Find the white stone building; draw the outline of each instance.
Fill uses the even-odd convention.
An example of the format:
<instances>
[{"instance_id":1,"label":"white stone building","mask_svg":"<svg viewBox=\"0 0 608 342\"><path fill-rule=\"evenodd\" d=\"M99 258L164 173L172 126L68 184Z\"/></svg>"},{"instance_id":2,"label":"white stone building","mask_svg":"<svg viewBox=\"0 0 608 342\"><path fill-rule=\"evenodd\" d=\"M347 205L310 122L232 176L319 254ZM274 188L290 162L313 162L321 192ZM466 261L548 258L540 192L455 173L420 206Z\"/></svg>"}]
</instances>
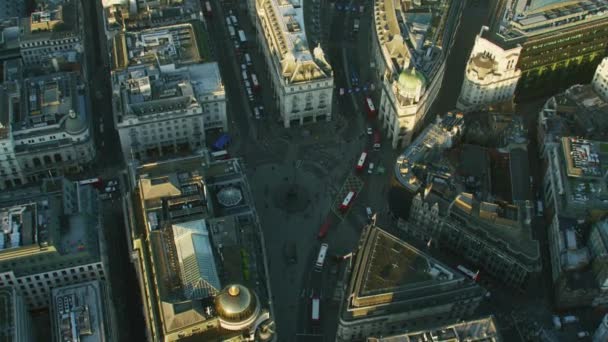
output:
<instances>
[{"instance_id":1,"label":"white stone building","mask_svg":"<svg viewBox=\"0 0 608 342\"><path fill-rule=\"evenodd\" d=\"M256 27L258 35L259 45L265 57L269 71L280 121L287 127L294 123L304 124L308 122L331 121L334 80L332 68L325 58L324 52L320 46L314 47L311 54L304 27L304 16L302 4L303 0L256 0L254 8L257 12Z\"/></svg>"},{"instance_id":2,"label":"white stone building","mask_svg":"<svg viewBox=\"0 0 608 342\"><path fill-rule=\"evenodd\" d=\"M485 26L482 31L476 38L475 43L467 64L460 94L457 103L457 108L463 110L476 110L495 103L507 101L513 98L517 84L521 76L521 70L516 68L517 64L522 49L521 45L510 49L504 49L482 37L483 30L487 29Z\"/></svg>"},{"instance_id":3,"label":"white stone building","mask_svg":"<svg viewBox=\"0 0 608 342\"><path fill-rule=\"evenodd\" d=\"M443 79L447 56L454 43L454 37L459 24L464 2L459 0L448 2L444 0L431 2L399 2L374 0L374 16L372 40L372 56L378 77L381 81L381 94L379 114L383 129L390 140L393 148L404 147L409 144L414 133L419 127L439 92Z\"/></svg>"},{"instance_id":4,"label":"white stone building","mask_svg":"<svg viewBox=\"0 0 608 342\"><path fill-rule=\"evenodd\" d=\"M205 146L206 131L215 130L225 132L228 128L226 109L226 97L217 62L200 64L192 64L164 71L154 65L140 65L130 67L123 71L113 72L113 104L116 127L119 133L123 156L127 161L133 158L143 160L147 158L188 150L192 151Z\"/></svg>"},{"instance_id":5,"label":"white stone building","mask_svg":"<svg viewBox=\"0 0 608 342\"><path fill-rule=\"evenodd\" d=\"M598 66L595 73L591 83L593 88L604 100L604 101L608 101L608 57L605 57L602 61Z\"/></svg>"},{"instance_id":6,"label":"white stone building","mask_svg":"<svg viewBox=\"0 0 608 342\"><path fill-rule=\"evenodd\" d=\"M84 86L76 73L58 73L24 79L20 79L21 71L15 71L16 78L8 80L0 88L0 163L0 189L36 181L42 178L77 172L81 171L83 166L93 161L96 154L93 139L90 133L90 115L86 104Z\"/></svg>"}]
</instances>

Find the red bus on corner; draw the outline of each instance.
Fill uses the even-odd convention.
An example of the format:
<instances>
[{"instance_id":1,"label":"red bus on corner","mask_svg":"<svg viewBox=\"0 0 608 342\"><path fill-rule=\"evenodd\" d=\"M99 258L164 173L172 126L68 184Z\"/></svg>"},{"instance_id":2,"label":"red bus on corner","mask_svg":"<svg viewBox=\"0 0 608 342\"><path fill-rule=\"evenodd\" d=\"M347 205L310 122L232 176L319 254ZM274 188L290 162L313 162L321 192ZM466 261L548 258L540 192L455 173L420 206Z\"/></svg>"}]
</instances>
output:
<instances>
[{"instance_id":1,"label":"red bus on corner","mask_svg":"<svg viewBox=\"0 0 608 342\"><path fill-rule=\"evenodd\" d=\"M360 171L364 169L367 156L367 152L364 151L360 156L360 157L356 165L356 170L359 171Z\"/></svg>"},{"instance_id":2,"label":"red bus on corner","mask_svg":"<svg viewBox=\"0 0 608 342\"><path fill-rule=\"evenodd\" d=\"M339 208L342 213L345 213L350 207L355 197L356 193L353 191L349 191L345 197Z\"/></svg>"},{"instance_id":3,"label":"red bus on corner","mask_svg":"<svg viewBox=\"0 0 608 342\"><path fill-rule=\"evenodd\" d=\"M369 119L371 120L375 118L376 116L376 110L373 102L371 98L369 96L365 98L365 103L368 116Z\"/></svg>"}]
</instances>

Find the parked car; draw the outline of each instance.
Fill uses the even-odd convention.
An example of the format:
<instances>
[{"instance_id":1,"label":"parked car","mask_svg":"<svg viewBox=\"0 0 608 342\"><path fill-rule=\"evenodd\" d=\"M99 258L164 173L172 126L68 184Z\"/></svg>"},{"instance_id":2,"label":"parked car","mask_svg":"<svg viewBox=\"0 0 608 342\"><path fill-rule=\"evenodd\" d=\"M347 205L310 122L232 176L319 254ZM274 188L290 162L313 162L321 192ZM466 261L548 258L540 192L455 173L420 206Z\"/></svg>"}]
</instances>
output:
<instances>
[{"instance_id":1,"label":"parked car","mask_svg":"<svg viewBox=\"0 0 608 342\"><path fill-rule=\"evenodd\" d=\"M373 131L372 127L367 127L367 131L366 131L368 135L373 135Z\"/></svg>"}]
</instances>

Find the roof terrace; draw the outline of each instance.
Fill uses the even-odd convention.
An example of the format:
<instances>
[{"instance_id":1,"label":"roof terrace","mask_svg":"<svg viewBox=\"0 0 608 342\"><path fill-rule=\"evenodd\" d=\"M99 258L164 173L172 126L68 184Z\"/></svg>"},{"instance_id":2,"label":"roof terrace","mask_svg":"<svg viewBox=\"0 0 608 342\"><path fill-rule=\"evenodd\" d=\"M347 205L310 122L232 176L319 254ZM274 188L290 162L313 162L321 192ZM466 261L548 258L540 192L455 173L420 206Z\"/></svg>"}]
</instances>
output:
<instances>
[{"instance_id":1,"label":"roof terrace","mask_svg":"<svg viewBox=\"0 0 608 342\"><path fill-rule=\"evenodd\" d=\"M125 68L131 65L148 64L168 65L196 63L203 60L203 57L208 55L201 50L206 47L198 46L201 42L198 38L193 24L187 23L148 29L135 32L122 32L114 37L114 59L114 69L120 69Z\"/></svg>"}]
</instances>

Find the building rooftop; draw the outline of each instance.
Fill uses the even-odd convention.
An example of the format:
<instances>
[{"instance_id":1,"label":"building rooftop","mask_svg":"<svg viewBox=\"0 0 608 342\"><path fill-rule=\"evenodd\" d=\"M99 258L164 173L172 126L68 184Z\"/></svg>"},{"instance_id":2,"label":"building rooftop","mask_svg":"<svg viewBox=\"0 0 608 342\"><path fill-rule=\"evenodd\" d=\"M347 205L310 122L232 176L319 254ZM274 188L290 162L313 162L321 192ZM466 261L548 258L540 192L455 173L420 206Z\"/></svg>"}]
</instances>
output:
<instances>
[{"instance_id":1,"label":"building rooftop","mask_svg":"<svg viewBox=\"0 0 608 342\"><path fill-rule=\"evenodd\" d=\"M417 192L424 185L425 177L420 178L419 167L426 168L425 163L429 160L433 159L440 155L442 151L451 147L464 128L464 119L461 113L455 114L449 113L443 118L438 118L436 122L428 126L418 136L405 150L397 159L395 166L395 172L396 178L404 187L413 192Z\"/></svg>"},{"instance_id":2,"label":"building rooftop","mask_svg":"<svg viewBox=\"0 0 608 342\"><path fill-rule=\"evenodd\" d=\"M63 341L80 341L85 342L106 341L112 337L108 333L108 314L106 311L106 296L99 280L54 288L51 295L51 306L53 325L53 330L56 340Z\"/></svg>"},{"instance_id":3,"label":"building rooftop","mask_svg":"<svg viewBox=\"0 0 608 342\"><path fill-rule=\"evenodd\" d=\"M12 131L14 139L17 141L15 151L20 152L65 142L71 143L72 138L65 135L57 134L53 140L37 140L30 141L29 138L56 133L63 133L75 135L85 132L88 128L90 119L86 104L85 95L82 89L82 81L75 72L62 72L7 82L0 88L0 105L4 109L0 114L0 137L8 138L8 128Z\"/></svg>"},{"instance_id":4,"label":"building rooftop","mask_svg":"<svg viewBox=\"0 0 608 342\"><path fill-rule=\"evenodd\" d=\"M550 98L545 104L539 115L539 125L543 132L545 143L550 142L558 142L561 137L566 136L581 136L590 139L608 141L608 102L604 101L593 89L591 85L574 85L564 92Z\"/></svg>"},{"instance_id":5,"label":"building rooftop","mask_svg":"<svg viewBox=\"0 0 608 342\"><path fill-rule=\"evenodd\" d=\"M347 302L342 313L343 318L347 320L354 320L361 316L364 310L368 316L378 314L374 308L383 306L382 314L388 314L402 310L405 305L411 306L420 305L431 296L439 303L443 301L449 301L458 293L476 294L481 295L484 290L458 272L453 270L401 240L377 227L367 227L362 236L350 277L348 293L345 297Z\"/></svg>"},{"instance_id":6,"label":"building rooftop","mask_svg":"<svg viewBox=\"0 0 608 342\"><path fill-rule=\"evenodd\" d=\"M331 66L326 60L324 53L320 46L314 47L312 51L307 40L304 24L304 13L302 5L303 0L263 0L258 6L258 15L264 17L268 22L269 35L275 40L276 58L275 63L283 77L284 81L291 84L332 77L333 73Z\"/></svg>"},{"instance_id":7,"label":"building rooftop","mask_svg":"<svg viewBox=\"0 0 608 342\"><path fill-rule=\"evenodd\" d=\"M47 0L39 3L37 10L31 13L30 18L21 18L21 30L22 34L21 41L34 40L54 40L74 36L78 36L80 32L78 21L79 16L78 11L77 1L72 0L58 1Z\"/></svg>"},{"instance_id":8,"label":"building rooftop","mask_svg":"<svg viewBox=\"0 0 608 342\"><path fill-rule=\"evenodd\" d=\"M182 110L202 109L200 102L224 97L224 88L217 63L193 64L165 71L155 65L141 65L130 67L126 70L113 72L113 90L119 94L117 98L121 107L116 112L118 123L122 122L125 116L133 115L138 117Z\"/></svg>"},{"instance_id":9,"label":"building rooftop","mask_svg":"<svg viewBox=\"0 0 608 342\"><path fill-rule=\"evenodd\" d=\"M155 64L161 67L169 69L174 68L175 65L196 63L207 60L207 56L209 56L207 42L199 36L200 32L196 27L201 23L194 22L147 29L135 32L120 32L113 37L113 69L123 69L129 66L145 64Z\"/></svg>"},{"instance_id":10,"label":"building rooftop","mask_svg":"<svg viewBox=\"0 0 608 342\"><path fill-rule=\"evenodd\" d=\"M566 200L579 206L592 207L599 207L608 209L608 192L606 175L608 171L608 142L603 142L571 137L561 137L561 143L559 168L560 166L559 194L567 197Z\"/></svg>"},{"instance_id":11,"label":"building rooftop","mask_svg":"<svg viewBox=\"0 0 608 342\"><path fill-rule=\"evenodd\" d=\"M100 255L98 233L99 225L97 191L88 186L80 187L76 183L61 179L46 180L39 188L29 188L1 193L0 198L0 271L12 270L18 276L61 268L99 260ZM74 193L79 195L72 197Z\"/></svg>"},{"instance_id":12,"label":"building rooftop","mask_svg":"<svg viewBox=\"0 0 608 342\"><path fill-rule=\"evenodd\" d=\"M461 228L483 240L487 244L492 245L503 253L518 260L528 267L533 271L540 267L539 262L540 253L538 241L533 238L530 224L531 216L534 215L531 202L525 202L514 204L510 204L502 202L497 203L480 201L471 194L467 193L459 193L450 205L448 213L441 213L445 215L449 214L451 218L456 218Z\"/></svg>"},{"instance_id":13,"label":"building rooftop","mask_svg":"<svg viewBox=\"0 0 608 342\"><path fill-rule=\"evenodd\" d=\"M431 341L436 342L501 342L502 339L493 316L456 323L437 327L430 329L411 332L384 337L369 337L366 342L427 342Z\"/></svg>"},{"instance_id":14,"label":"building rooftop","mask_svg":"<svg viewBox=\"0 0 608 342\"><path fill-rule=\"evenodd\" d=\"M138 192L137 197L141 211L140 222L150 244L150 261L153 272L149 275L155 278L159 299L158 306L164 333L169 334L207 321L211 323L218 317L212 302L225 285L232 283L247 283L249 276L244 274L250 260L257 260L261 256L250 255L241 243L240 232L256 229L253 204L246 179L237 159L210 162L201 155L141 165L133 171ZM217 197L226 189L238 192L241 197L239 201L222 204ZM267 293L266 283L248 284L258 295ZM211 330L204 334L214 334Z\"/></svg>"},{"instance_id":15,"label":"building rooftop","mask_svg":"<svg viewBox=\"0 0 608 342\"><path fill-rule=\"evenodd\" d=\"M127 31L134 31L152 27L157 27L170 25L189 21L200 12L200 2L197 0L168 0L151 2L147 2L145 6L139 6L137 1L121 0L102 0L102 5L105 11L105 17L107 21L107 27L111 30L121 30L125 27Z\"/></svg>"},{"instance_id":16,"label":"building rooftop","mask_svg":"<svg viewBox=\"0 0 608 342\"><path fill-rule=\"evenodd\" d=\"M608 19L608 1L604 0L580 0L576 1L564 0L516 0L509 3L508 7L504 9L503 15L497 35L507 42L518 40L522 38L552 34L558 31L563 31L581 24Z\"/></svg>"},{"instance_id":17,"label":"building rooftop","mask_svg":"<svg viewBox=\"0 0 608 342\"><path fill-rule=\"evenodd\" d=\"M459 6L459 2L452 2L444 0L434 1L398 2L379 0L374 0L375 29L380 43L387 47L385 59L392 61L391 69L400 70L405 69L411 64L425 76L427 80L432 80L438 67L446 56L442 51L447 51L453 32L449 29L453 26L455 18L450 14L455 13L452 7Z\"/></svg>"}]
</instances>

